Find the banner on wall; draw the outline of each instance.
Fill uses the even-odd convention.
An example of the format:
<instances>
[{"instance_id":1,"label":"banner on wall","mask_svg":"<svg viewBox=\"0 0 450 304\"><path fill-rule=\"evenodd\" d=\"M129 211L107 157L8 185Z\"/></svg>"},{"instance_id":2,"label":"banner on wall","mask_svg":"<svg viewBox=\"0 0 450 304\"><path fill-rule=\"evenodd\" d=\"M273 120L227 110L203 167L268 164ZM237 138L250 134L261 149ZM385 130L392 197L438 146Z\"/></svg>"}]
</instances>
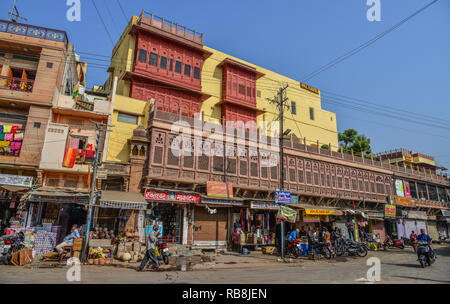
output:
<instances>
[{"instance_id":1,"label":"banner on wall","mask_svg":"<svg viewBox=\"0 0 450 304\"><path fill-rule=\"evenodd\" d=\"M410 186L408 181L404 181L403 183L404 183L405 196L408 198L411 198Z\"/></svg>"},{"instance_id":2,"label":"banner on wall","mask_svg":"<svg viewBox=\"0 0 450 304\"><path fill-rule=\"evenodd\" d=\"M402 180L397 179L395 180L396 192L397 196L405 197L403 182Z\"/></svg>"},{"instance_id":3,"label":"banner on wall","mask_svg":"<svg viewBox=\"0 0 450 304\"><path fill-rule=\"evenodd\" d=\"M207 181L207 196L225 198L233 198L233 188L232 183L228 183L212 181Z\"/></svg>"},{"instance_id":4,"label":"banner on wall","mask_svg":"<svg viewBox=\"0 0 450 304\"><path fill-rule=\"evenodd\" d=\"M0 185L18 186L21 187L32 187L33 177L16 175L0 174Z\"/></svg>"},{"instance_id":5,"label":"banner on wall","mask_svg":"<svg viewBox=\"0 0 450 304\"><path fill-rule=\"evenodd\" d=\"M162 191L156 191L148 189L146 189L145 194L145 199L155 201L166 201L184 203L199 203L200 201L200 196L196 194L179 193Z\"/></svg>"}]
</instances>

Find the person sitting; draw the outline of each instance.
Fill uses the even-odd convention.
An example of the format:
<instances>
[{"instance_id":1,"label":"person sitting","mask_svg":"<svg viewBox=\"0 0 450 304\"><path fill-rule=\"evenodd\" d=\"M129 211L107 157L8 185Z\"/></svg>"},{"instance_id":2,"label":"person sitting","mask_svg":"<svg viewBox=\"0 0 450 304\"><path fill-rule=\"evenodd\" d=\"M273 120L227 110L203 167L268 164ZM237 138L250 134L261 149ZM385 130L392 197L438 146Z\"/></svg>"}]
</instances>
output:
<instances>
[{"instance_id":1,"label":"person sitting","mask_svg":"<svg viewBox=\"0 0 450 304\"><path fill-rule=\"evenodd\" d=\"M71 233L67 236L64 238L63 242L56 246L55 248L60 255L63 253L63 247L67 247L68 246L73 247L73 243L74 239L80 238L80 233L79 233L77 225L73 225L71 229Z\"/></svg>"},{"instance_id":2,"label":"person sitting","mask_svg":"<svg viewBox=\"0 0 450 304\"><path fill-rule=\"evenodd\" d=\"M292 243L298 238L300 234L299 234L300 232L298 228L294 230L289 234L288 240L291 244Z\"/></svg>"}]
</instances>

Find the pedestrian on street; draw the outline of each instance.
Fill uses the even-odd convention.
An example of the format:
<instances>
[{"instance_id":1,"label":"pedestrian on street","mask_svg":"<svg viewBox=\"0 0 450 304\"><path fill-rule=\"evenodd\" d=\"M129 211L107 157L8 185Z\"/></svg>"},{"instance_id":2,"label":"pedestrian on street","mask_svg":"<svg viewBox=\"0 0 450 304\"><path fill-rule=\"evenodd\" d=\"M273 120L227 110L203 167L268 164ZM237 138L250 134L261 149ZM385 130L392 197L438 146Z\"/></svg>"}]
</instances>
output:
<instances>
[{"instance_id":1,"label":"pedestrian on street","mask_svg":"<svg viewBox=\"0 0 450 304\"><path fill-rule=\"evenodd\" d=\"M412 231L410 236L410 240L413 248L414 250L414 252L416 252L418 243L417 238L418 238L417 234L413 231Z\"/></svg>"},{"instance_id":2,"label":"pedestrian on street","mask_svg":"<svg viewBox=\"0 0 450 304\"><path fill-rule=\"evenodd\" d=\"M154 225L153 230L149 233L146 244L146 253L144 257L138 270L139 271L144 271L144 269L150 258L151 262L152 261L154 268L155 272L159 270L159 266L158 259L157 259L155 251L159 233L159 229L158 225Z\"/></svg>"}]
</instances>

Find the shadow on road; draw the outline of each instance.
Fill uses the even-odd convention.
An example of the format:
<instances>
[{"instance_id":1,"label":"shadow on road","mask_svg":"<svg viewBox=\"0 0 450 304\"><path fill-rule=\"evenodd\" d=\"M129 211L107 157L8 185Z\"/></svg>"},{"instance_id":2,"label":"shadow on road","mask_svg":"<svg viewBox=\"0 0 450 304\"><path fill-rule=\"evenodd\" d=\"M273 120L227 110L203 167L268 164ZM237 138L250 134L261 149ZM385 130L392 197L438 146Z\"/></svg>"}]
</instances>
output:
<instances>
[{"instance_id":1,"label":"shadow on road","mask_svg":"<svg viewBox=\"0 0 450 304\"><path fill-rule=\"evenodd\" d=\"M392 276L394 277L406 279L421 280L437 282L442 283L450 283L450 281L438 280L426 278L413 277L405 276Z\"/></svg>"},{"instance_id":2,"label":"shadow on road","mask_svg":"<svg viewBox=\"0 0 450 304\"><path fill-rule=\"evenodd\" d=\"M382 265L400 266L404 267L415 268L421 268L420 264L404 264L388 263L382 263Z\"/></svg>"}]
</instances>

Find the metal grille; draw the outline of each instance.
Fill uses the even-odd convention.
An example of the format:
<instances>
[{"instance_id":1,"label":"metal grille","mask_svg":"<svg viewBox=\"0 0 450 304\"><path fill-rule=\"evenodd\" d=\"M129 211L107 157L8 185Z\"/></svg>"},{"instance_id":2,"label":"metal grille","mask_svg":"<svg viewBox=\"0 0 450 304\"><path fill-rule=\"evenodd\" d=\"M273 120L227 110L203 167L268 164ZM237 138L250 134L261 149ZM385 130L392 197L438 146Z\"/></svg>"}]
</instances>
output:
<instances>
[{"instance_id":1,"label":"metal grille","mask_svg":"<svg viewBox=\"0 0 450 304\"><path fill-rule=\"evenodd\" d=\"M203 170L209 171L209 156L202 154L202 155L198 157L198 169Z\"/></svg>"},{"instance_id":2,"label":"metal grille","mask_svg":"<svg viewBox=\"0 0 450 304\"><path fill-rule=\"evenodd\" d=\"M240 175L246 175L244 176L248 175L248 170L247 161L242 161L241 159L240 164Z\"/></svg>"},{"instance_id":3,"label":"metal grille","mask_svg":"<svg viewBox=\"0 0 450 304\"><path fill-rule=\"evenodd\" d=\"M161 147L155 146L154 150L153 163L162 164L162 162L163 148Z\"/></svg>"},{"instance_id":4,"label":"metal grille","mask_svg":"<svg viewBox=\"0 0 450 304\"><path fill-rule=\"evenodd\" d=\"M250 166L251 176L254 177L258 177L258 163L254 162L251 162L251 168Z\"/></svg>"},{"instance_id":5,"label":"metal grille","mask_svg":"<svg viewBox=\"0 0 450 304\"><path fill-rule=\"evenodd\" d=\"M184 156L183 159L183 166L186 168L193 168L194 162L194 158L191 154L191 156Z\"/></svg>"},{"instance_id":6,"label":"metal grille","mask_svg":"<svg viewBox=\"0 0 450 304\"><path fill-rule=\"evenodd\" d=\"M78 181L76 180L64 180L64 187L75 188L77 187L78 183Z\"/></svg>"},{"instance_id":7,"label":"metal grille","mask_svg":"<svg viewBox=\"0 0 450 304\"><path fill-rule=\"evenodd\" d=\"M298 182L300 183L304 183L304 177L303 170L298 170Z\"/></svg>"},{"instance_id":8,"label":"metal grille","mask_svg":"<svg viewBox=\"0 0 450 304\"><path fill-rule=\"evenodd\" d=\"M343 181L342 177L339 176L337 179L338 188L342 189L343 187Z\"/></svg>"},{"instance_id":9,"label":"metal grille","mask_svg":"<svg viewBox=\"0 0 450 304\"><path fill-rule=\"evenodd\" d=\"M167 164L173 166L179 166L179 157L174 155L172 148L171 150L170 148L167 154Z\"/></svg>"},{"instance_id":10,"label":"metal grille","mask_svg":"<svg viewBox=\"0 0 450 304\"><path fill-rule=\"evenodd\" d=\"M227 159L227 173L236 174L236 159Z\"/></svg>"},{"instance_id":11,"label":"metal grille","mask_svg":"<svg viewBox=\"0 0 450 304\"><path fill-rule=\"evenodd\" d=\"M314 183L315 185L319 185L319 174L318 173L314 173Z\"/></svg>"},{"instance_id":12,"label":"metal grille","mask_svg":"<svg viewBox=\"0 0 450 304\"><path fill-rule=\"evenodd\" d=\"M307 184L312 184L312 173L308 171L306 173L306 180Z\"/></svg>"},{"instance_id":13,"label":"metal grille","mask_svg":"<svg viewBox=\"0 0 450 304\"><path fill-rule=\"evenodd\" d=\"M264 179L268 178L268 168L266 167L261 167L261 178L266 178Z\"/></svg>"},{"instance_id":14,"label":"metal grille","mask_svg":"<svg viewBox=\"0 0 450 304\"><path fill-rule=\"evenodd\" d=\"M274 180L278 179L278 168L277 166L273 166L272 168L271 166L271 179L275 179Z\"/></svg>"},{"instance_id":15,"label":"metal grille","mask_svg":"<svg viewBox=\"0 0 450 304\"><path fill-rule=\"evenodd\" d=\"M295 182L296 180L296 176L295 172L296 170L292 168L290 168L289 171L289 177L290 181L291 181Z\"/></svg>"},{"instance_id":16,"label":"metal grille","mask_svg":"<svg viewBox=\"0 0 450 304\"><path fill-rule=\"evenodd\" d=\"M219 156L214 156L213 159L213 171L218 172L223 172L224 160L224 158Z\"/></svg>"}]
</instances>

